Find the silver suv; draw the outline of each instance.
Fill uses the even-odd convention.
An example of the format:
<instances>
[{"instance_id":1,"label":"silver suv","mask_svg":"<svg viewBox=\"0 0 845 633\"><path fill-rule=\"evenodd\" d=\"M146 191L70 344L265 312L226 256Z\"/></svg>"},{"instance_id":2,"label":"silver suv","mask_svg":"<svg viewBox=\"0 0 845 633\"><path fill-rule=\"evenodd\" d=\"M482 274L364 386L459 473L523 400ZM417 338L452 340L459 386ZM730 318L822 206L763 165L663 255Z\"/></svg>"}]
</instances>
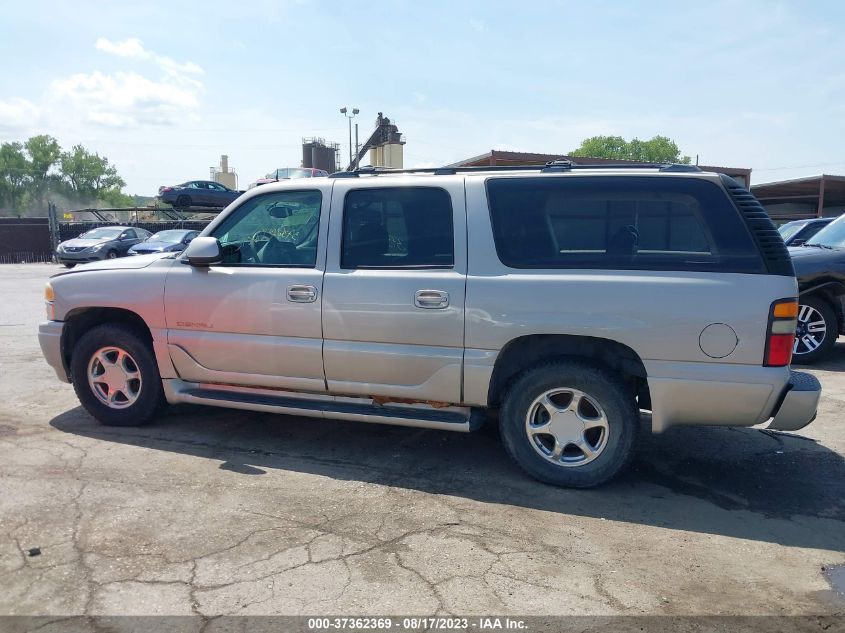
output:
<instances>
[{"instance_id":1,"label":"silver suv","mask_svg":"<svg viewBox=\"0 0 845 633\"><path fill-rule=\"evenodd\" d=\"M249 410L462 431L475 431L486 418L497 419L505 448L522 469L543 482L576 487L594 486L616 475L631 458L644 409L652 432L676 425L753 426L795 431L813 420L821 390L816 378L789 370L796 320L797 280L782 240L757 200L731 178L682 166L582 168L565 162L534 168L361 171L261 186L235 200L181 254L149 255L85 265L53 277L46 287L48 321L40 326L41 349L61 380L71 381L83 406L105 425L134 425L149 422L164 403L187 402Z\"/></svg>"}]
</instances>

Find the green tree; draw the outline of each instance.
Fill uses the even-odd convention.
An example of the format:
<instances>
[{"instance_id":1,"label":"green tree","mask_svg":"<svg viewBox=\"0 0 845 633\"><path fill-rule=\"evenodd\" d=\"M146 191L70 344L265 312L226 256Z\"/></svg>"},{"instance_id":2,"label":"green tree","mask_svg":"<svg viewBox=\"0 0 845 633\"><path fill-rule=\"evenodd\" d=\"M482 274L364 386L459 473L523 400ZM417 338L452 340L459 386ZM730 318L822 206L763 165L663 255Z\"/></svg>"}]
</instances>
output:
<instances>
[{"instance_id":1,"label":"green tree","mask_svg":"<svg viewBox=\"0 0 845 633\"><path fill-rule=\"evenodd\" d=\"M133 198L122 192L125 182L107 158L91 152L81 145L76 145L69 151L63 151L56 140L47 134L29 138L26 142L0 143L0 208L5 207L17 215L29 213L43 214L46 209L46 201L50 195L58 196L63 203L92 205L100 202L113 207L135 206Z\"/></svg>"},{"instance_id":2,"label":"green tree","mask_svg":"<svg viewBox=\"0 0 845 633\"><path fill-rule=\"evenodd\" d=\"M680 151L676 143L667 137L659 135L645 141L635 138L629 141L619 136L596 136L585 139L579 148L568 153L574 157L584 157L617 159L656 163L676 163L687 164L691 162L689 156L681 156Z\"/></svg>"},{"instance_id":3,"label":"green tree","mask_svg":"<svg viewBox=\"0 0 845 633\"><path fill-rule=\"evenodd\" d=\"M18 142L0 144L0 206L7 206L16 212L20 212L22 199L26 190L26 185L30 177L30 168L29 163L24 153L24 145Z\"/></svg>"},{"instance_id":4,"label":"green tree","mask_svg":"<svg viewBox=\"0 0 845 633\"><path fill-rule=\"evenodd\" d=\"M90 151L80 145L75 145L70 152L62 152L59 160L61 178L75 196L79 199L107 199L116 200L116 195L120 194L126 183L119 175L115 166L109 164L108 159ZM126 202L127 197L121 200Z\"/></svg>"},{"instance_id":5,"label":"green tree","mask_svg":"<svg viewBox=\"0 0 845 633\"><path fill-rule=\"evenodd\" d=\"M28 190L34 204L43 207L45 196L51 184L56 181L55 175L51 173L51 169L58 163L61 153L61 148L56 139L48 135L39 135L30 138L25 142L24 146L29 157L30 179Z\"/></svg>"}]
</instances>

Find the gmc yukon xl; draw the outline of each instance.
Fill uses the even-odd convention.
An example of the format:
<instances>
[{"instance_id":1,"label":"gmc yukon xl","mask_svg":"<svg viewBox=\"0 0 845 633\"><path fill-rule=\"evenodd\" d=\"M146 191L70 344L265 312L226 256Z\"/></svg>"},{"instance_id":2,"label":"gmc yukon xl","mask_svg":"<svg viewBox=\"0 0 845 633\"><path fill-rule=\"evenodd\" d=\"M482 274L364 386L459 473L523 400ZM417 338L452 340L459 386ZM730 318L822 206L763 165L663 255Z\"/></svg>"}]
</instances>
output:
<instances>
[{"instance_id":1,"label":"gmc yukon xl","mask_svg":"<svg viewBox=\"0 0 845 633\"><path fill-rule=\"evenodd\" d=\"M62 381L71 381L83 406L104 425L136 425L152 421L163 404L184 402L309 417L320 417L462 431L474 431L486 418L496 419L506 451L528 474L544 482L575 487L594 486L615 476L630 460L641 425L640 411L650 411L651 432L678 425L765 426L790 431L805 427L815 416L821 386L813 376L789 370L796 326L798 289L791 261L781 238L757 200L733 179L687 166L584 167L558 161L545 166L496 169L359 170L324 178L266 184L233 201L182 253L142 256L84 265L52 277L45 290L48 320L39 327L42 351Z\"/></svg>"}]
</instances>

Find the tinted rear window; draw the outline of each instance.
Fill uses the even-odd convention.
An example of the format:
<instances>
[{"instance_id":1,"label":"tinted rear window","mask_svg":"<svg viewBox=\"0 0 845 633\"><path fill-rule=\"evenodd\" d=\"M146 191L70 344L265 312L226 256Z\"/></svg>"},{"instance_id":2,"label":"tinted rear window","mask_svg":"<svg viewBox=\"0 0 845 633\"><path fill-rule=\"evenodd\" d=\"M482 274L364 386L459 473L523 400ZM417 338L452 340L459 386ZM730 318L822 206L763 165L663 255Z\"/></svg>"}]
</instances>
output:
<instances>
[{"instance_id":1,"label":"tinted rear window","mask_svg":"<svg viewBox=\"0 0 845 633\"><path fill-rule=\"evenodd\" d=\"M765 269L748 232L733 205L718 185L701 179L640 177L597 177L511 178L489 179L487 186L495 242L500 261L512 268L556 268L692 270L763 273Z\"/></svg>"},{"instance_id":2,"label":"tinted rear window","mask_svg":"<svg viewBox=\"0 0 845 633\"><path fill-rule=\"evenodd\" d=\"M416 187L387 187L352 190L346 194L344 208L341 265L342 269L371 268L448 268L454 265L454 247L453 214L450 195L440 188Z\"/></svg>"}]
</instances>

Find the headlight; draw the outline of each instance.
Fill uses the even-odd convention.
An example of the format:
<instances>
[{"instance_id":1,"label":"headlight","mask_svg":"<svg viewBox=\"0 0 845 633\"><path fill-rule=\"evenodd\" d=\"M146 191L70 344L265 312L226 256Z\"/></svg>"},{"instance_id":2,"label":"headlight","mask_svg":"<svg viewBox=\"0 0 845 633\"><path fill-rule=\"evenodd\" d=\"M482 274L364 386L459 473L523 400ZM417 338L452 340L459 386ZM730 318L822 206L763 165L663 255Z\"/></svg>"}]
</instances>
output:
<instances>
[{"instance_id":1,"label":"headlight","mask_svg":"<svg viewBox=\"0 0 845 633\"><path fill-rule=\"evenodd\" d=\"M90 247L86 250L90 250L92 252L97 252L101 250L106 244L107 243L102 243L97 245Z\"/></svg>"},{"instance_id":2,"label":"headlight","mask_svg":"<svg viewBox=\"0 0 845 633\"><path fill-rule=\"evenodd\" d=\"M57 252L64 252L65 248L63 243L60 243L57 247Z\"/></svg>"}]
</instances>

